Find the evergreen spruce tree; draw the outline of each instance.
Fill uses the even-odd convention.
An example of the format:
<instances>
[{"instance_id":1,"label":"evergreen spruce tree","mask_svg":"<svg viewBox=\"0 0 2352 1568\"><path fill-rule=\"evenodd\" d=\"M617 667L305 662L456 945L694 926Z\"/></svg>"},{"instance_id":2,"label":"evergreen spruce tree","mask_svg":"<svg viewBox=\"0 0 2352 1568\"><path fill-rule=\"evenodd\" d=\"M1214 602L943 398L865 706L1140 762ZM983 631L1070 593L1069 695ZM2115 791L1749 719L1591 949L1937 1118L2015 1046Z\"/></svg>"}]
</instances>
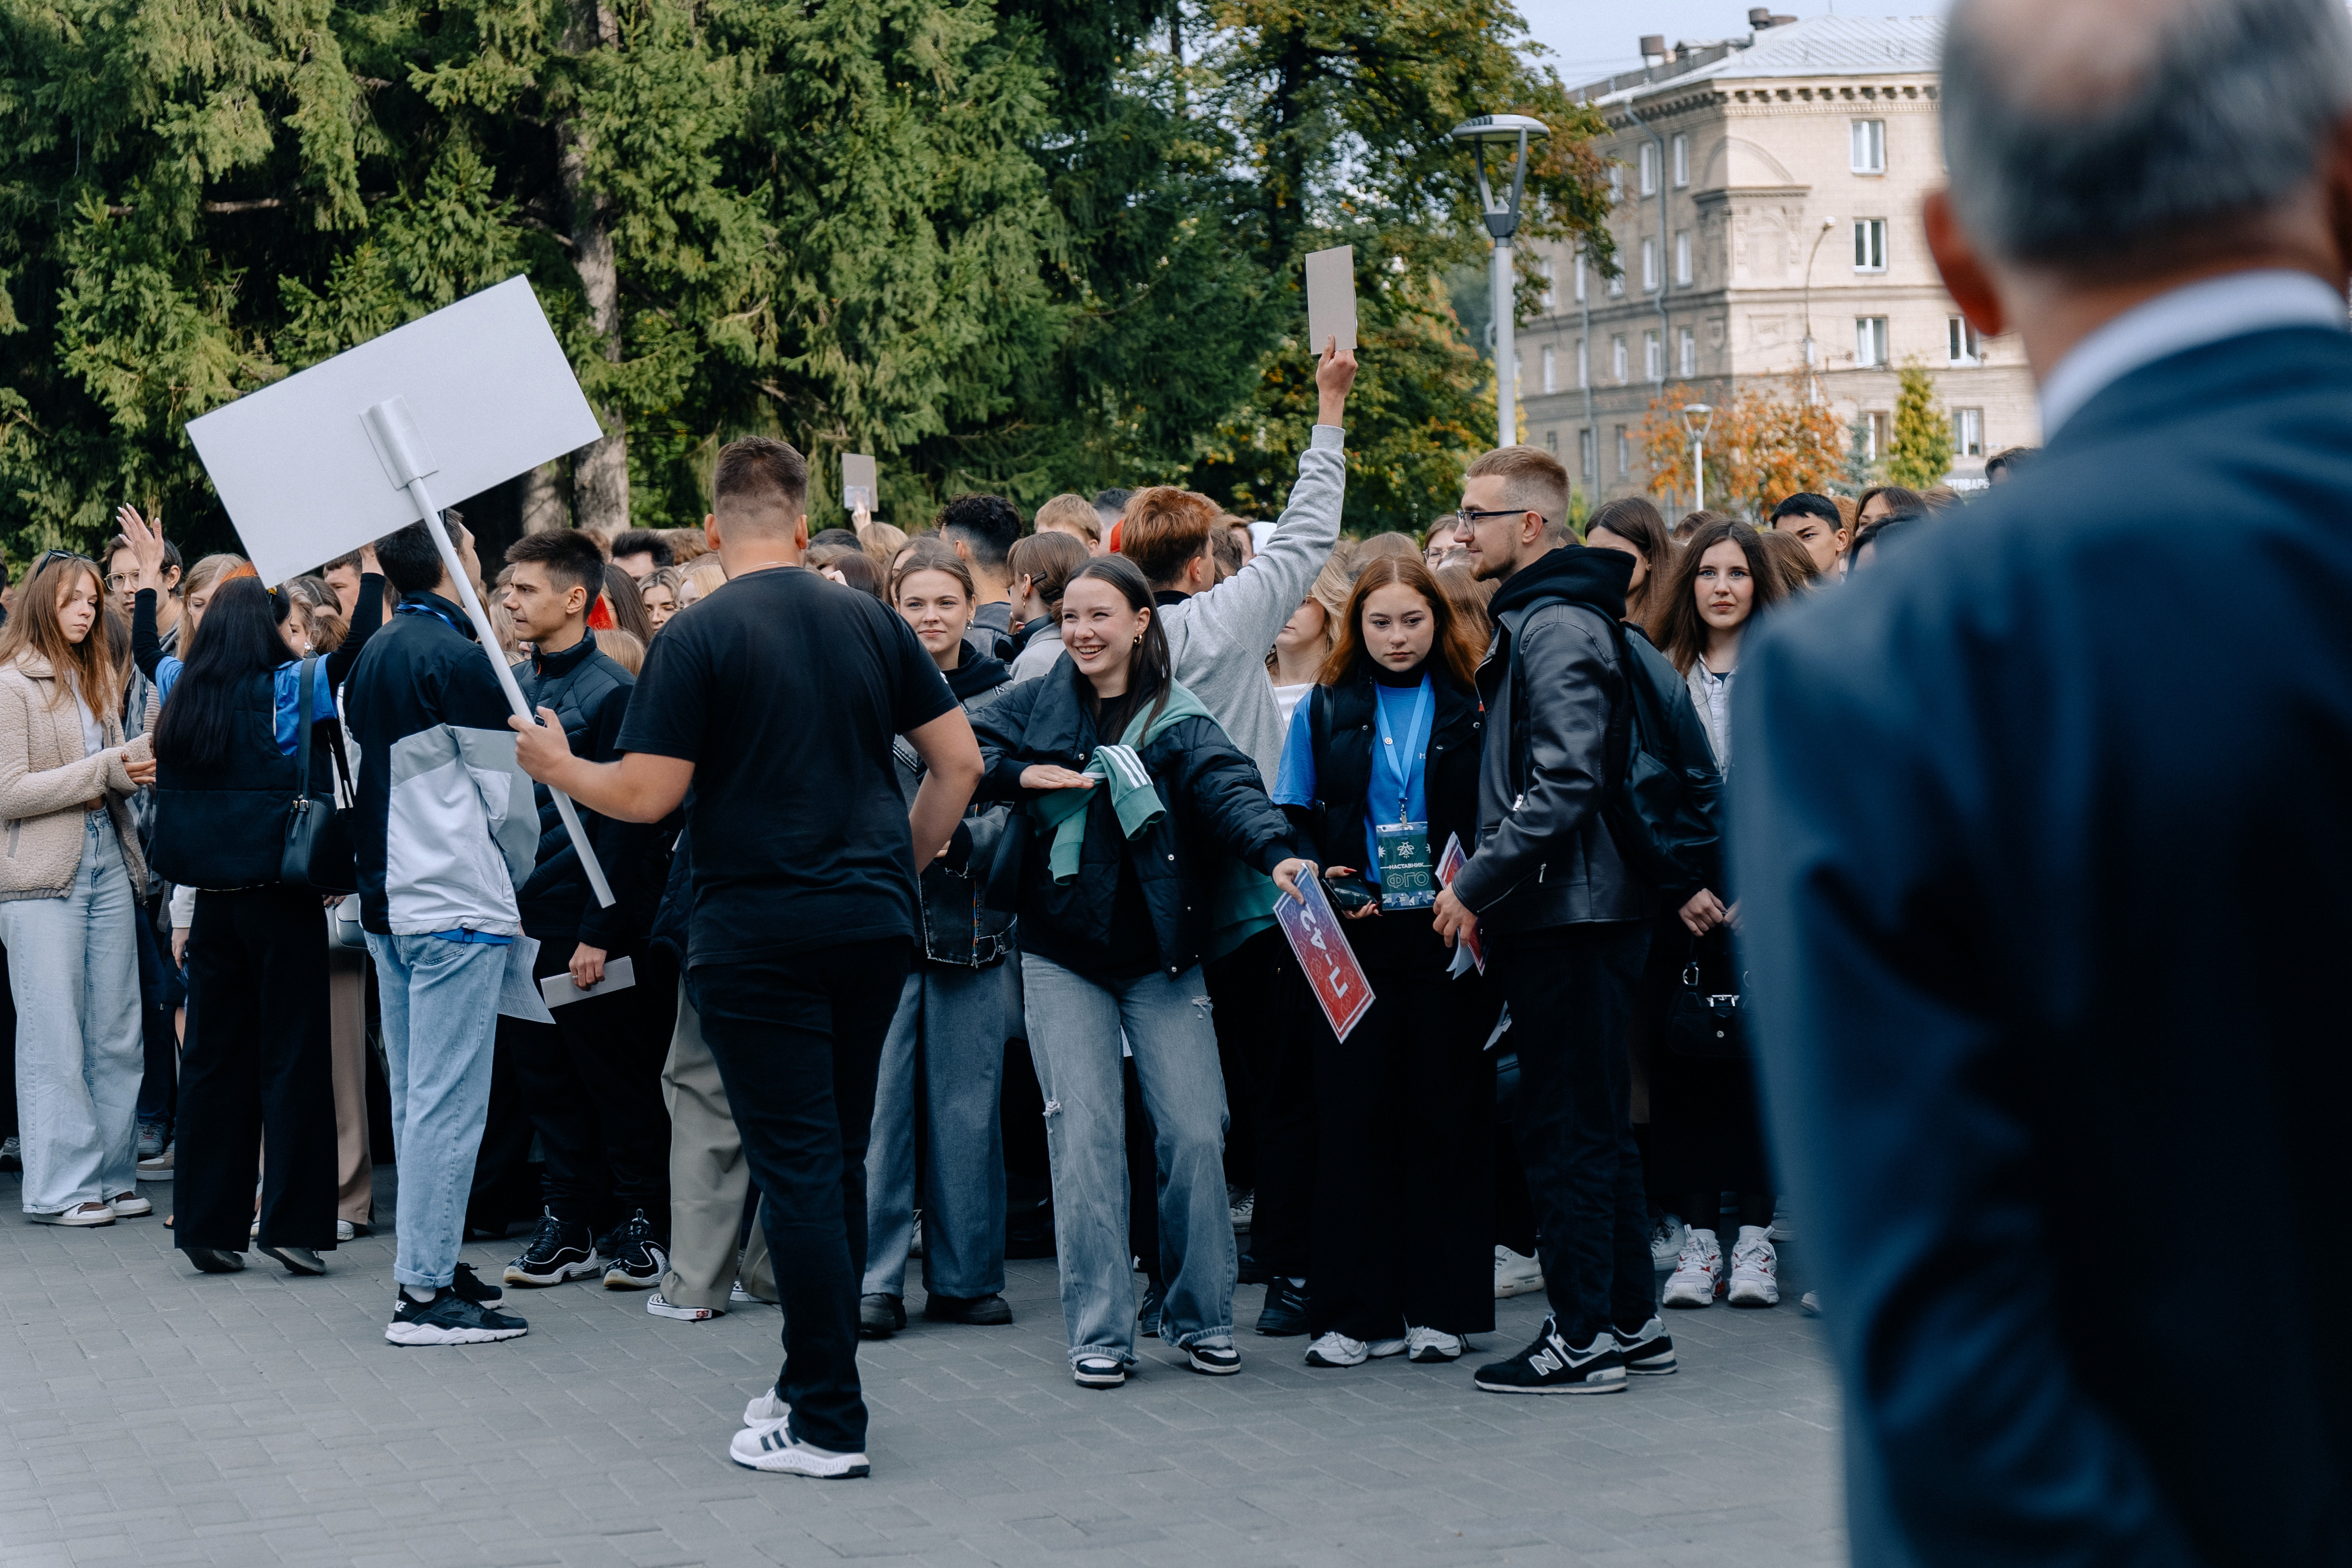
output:
<instances>
[{"instance_id":1,"label":"evergreen spruce tree","mask_svg":"<svg viewBox=\"0 0 2352 1568\"><path fill-rule=\"evenodd\" d=\"M1902 365L1885 470L1890 483L1921 490L1940 482L1949 469L1952 455L1952 438L1948 416L1936 399L1932 380L1926 367L1915 361Z\"/></svg>"}]
</instances>

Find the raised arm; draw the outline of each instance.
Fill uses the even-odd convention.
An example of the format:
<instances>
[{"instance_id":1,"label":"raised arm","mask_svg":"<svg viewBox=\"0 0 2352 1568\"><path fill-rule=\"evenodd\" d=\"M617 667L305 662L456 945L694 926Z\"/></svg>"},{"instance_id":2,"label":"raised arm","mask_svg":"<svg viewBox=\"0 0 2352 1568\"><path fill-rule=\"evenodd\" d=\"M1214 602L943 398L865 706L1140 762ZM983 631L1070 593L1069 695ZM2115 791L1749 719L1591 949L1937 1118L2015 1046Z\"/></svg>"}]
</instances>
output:
<instances>
[{"instance_id":1,"label":"raised arm","mask_svg":"<svg viewBox=\"0 0 2352 1568\"><path fill-rule=\"evenodd\" d=\"M329 685L339 689L353 668L365 643L383 622L383 595L384 586L373 543L361 550L362 576L351 621L343 641L323 660Z\"/></svg>"}]
</instances>

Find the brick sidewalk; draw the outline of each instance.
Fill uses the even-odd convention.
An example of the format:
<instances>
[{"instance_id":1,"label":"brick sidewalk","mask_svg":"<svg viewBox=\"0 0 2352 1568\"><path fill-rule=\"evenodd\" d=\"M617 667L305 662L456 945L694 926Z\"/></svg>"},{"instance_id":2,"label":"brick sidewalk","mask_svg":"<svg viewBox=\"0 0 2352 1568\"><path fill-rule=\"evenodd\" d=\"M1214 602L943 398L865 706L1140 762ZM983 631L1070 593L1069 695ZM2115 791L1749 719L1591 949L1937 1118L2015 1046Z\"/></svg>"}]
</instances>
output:
<instances>
[{"instance_id":1,"label":"brick sidewalk","mask_svg":"<svg viewBox=\"0 0 2352 1568\"><path fill-rule=\"evenodd\" d=\"M508 1299L532 1324L527 1339L497 1346L403 1350L385 1343L392 1241L383 1234L342 1247L324 1279L295 1279L253 1253L243 1275L200 1277L173 1249L159 1217L80 1232L18 1223L18 1183L0 1175L0 1565L333 1565L568 1564L568 1568L757 1563L1214 1565L1223 1568L1436 1564L1778 1565L1841 1563L1835 1396L1816 1331L1794 1309L1674 1314L1684 1372L1602 1398L1514 1398L1476 1393L1465 1365L1307 1369L1303 1342L1250 1334L1261 1291L1242 1292L1241 1376L1200 1378L1146 1340L1140 1377L1118 1393L1086 1393L1069 1383L1051 1260L1011 1266L1012 1329L927 1326L861 1350L876 1474L870 1480L822 1483L740 1470L724 1454L743 1402L775 1375L778 1317L761 1308L698 1325L651 1319L640 1296L580 1284ZM1501 1302L1486 1359L1517 1349L1540 1321L1539 1296ZM465 1253L490 1279L519 1242Z\"/></svg>"}]
</instances>

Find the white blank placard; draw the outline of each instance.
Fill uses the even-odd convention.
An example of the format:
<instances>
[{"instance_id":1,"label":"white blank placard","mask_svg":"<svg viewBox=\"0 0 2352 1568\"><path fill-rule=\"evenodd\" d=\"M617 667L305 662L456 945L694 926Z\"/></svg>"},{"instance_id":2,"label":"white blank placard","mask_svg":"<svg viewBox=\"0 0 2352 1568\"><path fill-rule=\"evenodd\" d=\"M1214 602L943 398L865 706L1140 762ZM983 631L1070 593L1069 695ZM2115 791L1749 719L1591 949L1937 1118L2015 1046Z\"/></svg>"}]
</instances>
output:
<instances>
[{"instance_id":1,"label":"white blank placard","mask_svg":"<svg viewBox=\"0 0 2352 1568\"><path fill-rule=\"evenodd\" d=\"M1319 359L1328 340L1336 338L1339 350L1353 351L1357 345L1357 313L1351 247L1345 246L1307 254L1304 259L1309 321L1310 352Z\"/></svg>"},{"instance_id":2,"label":"white blank placard","mask_svg":"<svg viewBox=\"0 0 2352 1568\"><path fill-rule=\"evenodd\" d=\"M186 430L262 582L276 584L417 521L413 502L386 472L360 418L366 407L396 396L404 398L429 458L429 488L439 504L455 503L600 438L601 429L526 279L517 276L191 421Z\"/></svg>"},{"instance_id":3,"label":"white blank placard","mask_svg":"<svg viewBox=\"0 0 2352 1568\"><path fill-rule=\"evenodd\" d=\"M842 479L845 508L853 510L862 508L870 512L876 510L878 497L877 460L873 456L845 453L842 458Z\"/></svg>"}]
</instances>

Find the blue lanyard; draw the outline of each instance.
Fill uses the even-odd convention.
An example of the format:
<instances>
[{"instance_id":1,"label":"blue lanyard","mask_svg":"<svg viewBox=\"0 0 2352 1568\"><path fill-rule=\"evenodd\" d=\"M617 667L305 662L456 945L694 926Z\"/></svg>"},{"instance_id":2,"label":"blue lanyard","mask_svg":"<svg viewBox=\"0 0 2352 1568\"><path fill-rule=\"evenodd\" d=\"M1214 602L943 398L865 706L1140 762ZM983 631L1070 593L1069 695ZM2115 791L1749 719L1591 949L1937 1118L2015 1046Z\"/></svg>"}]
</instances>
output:
<instances>
[{"instance_id":1,"label":"blue lanyard","mask_svg":"<svg viewBox=\"0 0 2352 1568\"><path fill-rule=\"evenodd\" d=\"M1404 821L1409 811L1411 763L1396 742L1388 724L1386 706L1375 691L1375 712L1384 755L1398 782L1400 795L1400 821ZM1407 746L1420 735L1433 699L1433 683L1426 674L1418 689L1413 712L1406 731Z\"/></svg>"}]
</instances>

